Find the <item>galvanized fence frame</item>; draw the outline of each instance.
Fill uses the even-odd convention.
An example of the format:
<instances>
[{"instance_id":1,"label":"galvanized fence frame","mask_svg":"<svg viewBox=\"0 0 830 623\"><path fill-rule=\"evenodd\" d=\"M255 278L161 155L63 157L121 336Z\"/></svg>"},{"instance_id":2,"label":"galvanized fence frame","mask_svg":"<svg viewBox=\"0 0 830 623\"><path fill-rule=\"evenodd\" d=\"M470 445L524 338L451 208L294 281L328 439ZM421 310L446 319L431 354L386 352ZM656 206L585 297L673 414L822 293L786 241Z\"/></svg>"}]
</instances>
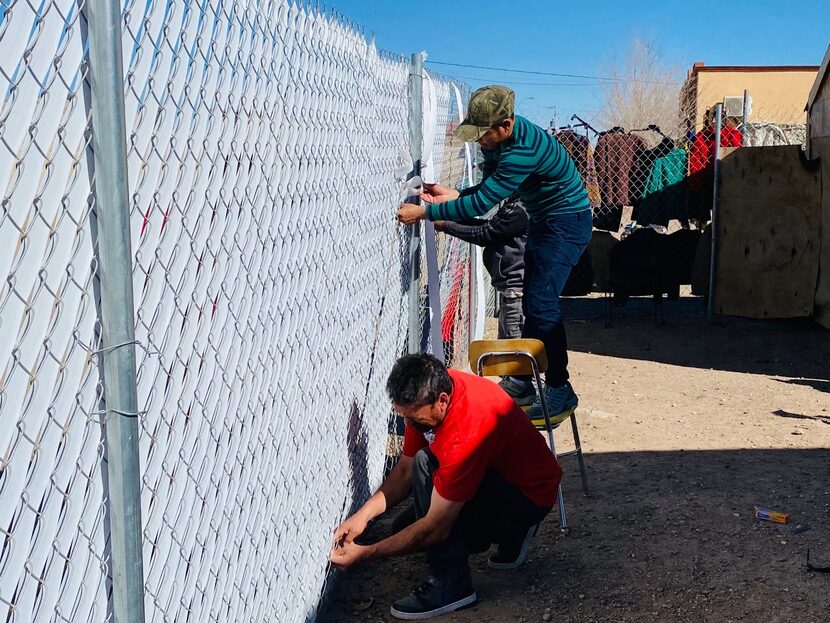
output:
<instances>
[{"instance_id":1,"label":"galvanized fence frame","mask_svg":"<svg viewBox=\"0 0 830 623\"><path fill-rule=\"evenodd\" d=\"M123 7L100 0L52 0L36 5L16 1L0 8L0 79L6 90L0 113L0 277L0 531L0 599L8 621L142 621L313 620L326 583L330 531L378 485L386 467L392 418L384 387L386 373L416 331L420 344L421 299L416 299L418 327L408 328L410 289L420 296L423 283L412 284L410 268L419 268L423 255L410 256L411 232L394 222L395 209L406 191L399 152L410 149L412 63L375 49L358 27L319 7L281 2L126 2ZM455 350L463 353L463 328L456 322Z\"/></svg>"}]
</instances>

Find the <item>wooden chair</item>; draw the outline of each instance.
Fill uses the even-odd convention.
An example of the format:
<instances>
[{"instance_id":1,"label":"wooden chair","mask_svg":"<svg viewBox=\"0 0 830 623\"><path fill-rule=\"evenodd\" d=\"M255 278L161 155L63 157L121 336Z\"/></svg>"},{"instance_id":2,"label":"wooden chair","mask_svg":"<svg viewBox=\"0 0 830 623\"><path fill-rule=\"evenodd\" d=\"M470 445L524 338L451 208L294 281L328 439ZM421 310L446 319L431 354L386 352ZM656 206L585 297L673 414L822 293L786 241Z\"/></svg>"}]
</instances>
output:
<instances>
[{"instance_id":1,"label":"wooden chair","mask_svg":"<svg viewBox=\"0 0 830 623\"><path fill-rule=\"evenodd\" d=\"M534 339L504 339L502 340L478 340L470 344L468 357L470 366L479 376L534 376L538 388L544 388L540 375L547 370L548 364L544 346L541 341ZM543 420L533 421L537 428L546 430L550 449L557 458L576 454L578 460L584 493L589 495L587 478L576 419L575 408L552 415L548 412L546 402L541 400ZM560 454L556 452L553 430L568 418L571 422L575 449ZM560 483L557 496L562 531L567 531L568 527Z\"/></svg>"}]
</instances>

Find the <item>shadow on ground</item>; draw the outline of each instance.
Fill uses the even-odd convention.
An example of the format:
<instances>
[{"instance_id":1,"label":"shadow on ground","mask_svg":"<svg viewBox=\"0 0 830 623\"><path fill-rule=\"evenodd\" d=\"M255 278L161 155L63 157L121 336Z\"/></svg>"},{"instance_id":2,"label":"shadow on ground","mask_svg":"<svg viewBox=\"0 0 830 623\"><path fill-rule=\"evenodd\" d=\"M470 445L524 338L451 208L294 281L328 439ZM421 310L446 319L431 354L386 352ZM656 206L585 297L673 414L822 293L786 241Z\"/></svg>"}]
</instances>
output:
<instances>
[{"instance_id":1,"label":"shadow on ground","mask_svg":"<svg viewBox=\"0 0 830 623\"><path fill-rule=\"evenodd\" d=\"M565 460L564 493L572 530L567 538L560 535L555 511L544 523L525 564L518 572L496 572L486 568L484 555L471 559L480 601L474 608L443 617L441 621L535 621L580 622L634 621L713 622L762 620L812 622L827 621L830 610L830 575L811 572L806 568L806 553L809 547L813 564L830 564L830 450L732 450L728 451L611 453L587 455L592 497L582 497L575 460ZM389 604L423 578L424 569L419 555L384 561L341 575L317 620L324 622L390 621ZM760 505L790 513L790 525L769 524L753 518L754 507ZM793 533L794 526L810 526L805 532Z\"/></svg>"},{"instance_id":2,"label":"shadow on ground","mask_svg":"<svg viewBox=\"0 0 830 623\"><path fill-rule=\"evenodd\" d=\"M647 298L632 299L625 307L616 309L612 325L605 327L604 302L602 298L579 298L563 299L563 311L566 319L570 350L622 358L644 360L681 366L790 377L785 382L810 386L820 391L830 392L830 332L807 319L774 321L718 316L713 324L707 321L702 300L694 297L684 297L676 301L663 302L665 323L659 327L654 326L651 310L652 302Z\"/></svg>"}]
</instances>

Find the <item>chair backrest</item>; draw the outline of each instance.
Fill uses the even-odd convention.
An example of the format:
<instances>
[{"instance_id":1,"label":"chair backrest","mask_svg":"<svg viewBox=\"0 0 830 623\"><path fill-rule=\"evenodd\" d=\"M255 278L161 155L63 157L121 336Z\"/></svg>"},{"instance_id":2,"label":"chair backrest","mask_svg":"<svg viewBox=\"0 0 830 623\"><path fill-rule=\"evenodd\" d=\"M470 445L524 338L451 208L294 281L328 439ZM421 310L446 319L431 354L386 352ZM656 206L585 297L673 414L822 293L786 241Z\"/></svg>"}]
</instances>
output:
<instances>
[{"instance_id":1,"label":"chair backrest","mask_svg":"<svg viewBox=\"0 0 830 623\"><path fill-rule=\"evenodd\" d=\"M481 373L485 376L532 375L533 371L530 357L535 359L540 373L546 372L548 364L544 344L540 340L532 339L503 339L501 340L477 340L470 344L468 357L471 370L477 374L481 362Z\"/></svg>"}]
</instances>

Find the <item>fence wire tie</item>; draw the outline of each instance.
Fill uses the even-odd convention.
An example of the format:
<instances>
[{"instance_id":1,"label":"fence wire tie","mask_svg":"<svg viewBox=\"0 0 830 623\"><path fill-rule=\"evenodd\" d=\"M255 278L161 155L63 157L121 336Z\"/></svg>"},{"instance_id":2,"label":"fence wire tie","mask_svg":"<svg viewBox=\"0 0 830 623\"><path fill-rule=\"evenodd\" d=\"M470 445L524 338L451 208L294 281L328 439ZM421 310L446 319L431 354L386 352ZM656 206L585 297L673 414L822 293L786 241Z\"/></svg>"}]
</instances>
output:
<instances>
[{"instance_id":1,"label":"fence wire tie","mask_svg":"<svg viewBox=\"0 0 830 623\"><path fill-rule=\"evenodd\" d=\"M161 352L157 350L153 350L144 345L138 340L133 340L109 346L98 350L92 351L91 355L98 355L107 353L127 346L136 345L147 354L151 356L161 354Z\"/></svg>"},{"instance_id":2,"label":"fence wire tie","mask_svg":"<svg viewBox=\"0 0 830 623\"><path fill-rule=\"evenodd\" d=\"M134 418L138 418L144 416L148 413L148 410L144 410L133 412L124 411L119 409L113 408L108 408L103 410L99 411L90 412L89 416L95 416L104 417L112 413L120 415L126 417ZM99 418L98 422L102 421Z\"/></svg>"}]
</instances>

